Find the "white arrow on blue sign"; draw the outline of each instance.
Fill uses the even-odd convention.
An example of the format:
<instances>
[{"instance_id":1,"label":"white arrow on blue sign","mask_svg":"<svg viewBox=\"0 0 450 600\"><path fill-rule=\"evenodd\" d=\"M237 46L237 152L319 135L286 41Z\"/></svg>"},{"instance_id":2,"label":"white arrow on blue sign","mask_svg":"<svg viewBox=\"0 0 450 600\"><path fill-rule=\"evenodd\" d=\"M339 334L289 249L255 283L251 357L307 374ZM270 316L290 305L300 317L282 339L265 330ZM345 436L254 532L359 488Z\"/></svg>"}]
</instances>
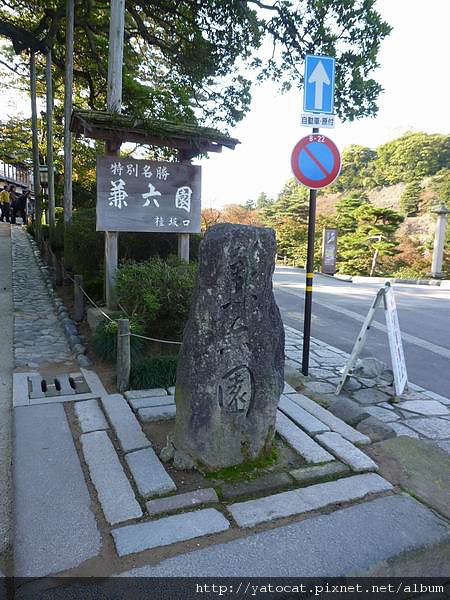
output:
<instances>
[{"instance_id":1,"label":"white arrow on blue sign","mask_svg":"<svg viewBox=\"0 0 450 600\"><path fill-rule=\"evenodd\" d=\"M333 114L334 110L335 57L311 55L306 55L305 60L304 87L304 112L319 112L329 114Z\"/></svg>"}]
</instances>

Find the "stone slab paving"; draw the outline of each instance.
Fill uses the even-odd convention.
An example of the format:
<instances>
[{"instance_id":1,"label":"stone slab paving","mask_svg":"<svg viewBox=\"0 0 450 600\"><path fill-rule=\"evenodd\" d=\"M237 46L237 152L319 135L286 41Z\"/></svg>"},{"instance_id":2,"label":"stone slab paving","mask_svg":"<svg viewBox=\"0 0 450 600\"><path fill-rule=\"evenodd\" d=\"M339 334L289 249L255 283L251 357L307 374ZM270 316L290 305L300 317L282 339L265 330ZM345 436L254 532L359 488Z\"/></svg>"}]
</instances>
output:
<instances>
[{"instance_id":1,"label":"stone slab paving","mask_svg":"<svg viewBox=\"0 0 450 600\"><path fill-rule=\"evenodd\" d=\"M165 517L154 521L150 521L111 530L118 555L123 556L162 546L173 544L177 542L188 540L224 531L228 529L230 525L227 519L216 509L209 508L187 513Z\"/></svg>"},{"instance_id":2,"label":"stone slab paving","mask_svg":"<svg viewBox=\"0 0 450 600\"><path fill-rule=\"evenodd\" d=\"M174 482L167 472L152 448L145 448L140 450L126 454L125 459L141 496L146 497L163 495L176 490L176 486Z\"/></svg>"},{"instance_id":3,"label":"stone slab paving","mask_svg":"<svg viewBox=\"0 0 450 600\"><path fill-rule=\"evenodd\" d=\"M122 573L123 577L175 577L179 576L204 577L316 577L373 576L435 576L448 577L448 562L442 559L450 544L450 529L447 523L410 497L392 496L377 499L357 505L238 539L186 553Z\"/></svg>"},{"instance_id":4,"label":"stone slab paving","mask_svg":"<svg viewBox=\"0 0 450 600\"><path fill-rule=\"evenodd\" d=\"M290 396L291 399L323 422L333 431L340 434L343 437L349 441L356 444L366 444L370 442L370 438L362 434L351 427L327 410L322 407L314 401L302 394L296 394Z\"/></svg>"},{"instance_id":5,"label":"stone slab paving","mask_svg":"<svg viewBox=\"0 0 450 600\"><path fill-rule=\"evenodd\" d=\"M450 397L445 397L413 383L408 383L408 388L398 400L394 398L395 394L392 385L392 375L376 380L353 375L348 379L338 399L334 392L318 394L317 383L329 384L332 380L334 390L336 379L340 378L342 366L340 361L349 359L349 354L313 338L311 342L311 357L314 364L310 370L310 377L305 383L305 390L315 390L317 398L326 405L335 404L331 409L338 411L339 398L345 397L350 399L373 418L389 426L391 432L399 436L419 437L432 440L437 444L443 442L446 449L445 441L450 440L450 431L445 423L449 418ZM299 353L302 348L302 333L285 325L287 341L285 352L287 364L299 370L300 366ZM346 437L343 431L339 431L317 413L317 408L312 414L330 426L331 429ZM378 434L374 428L373 438ZM365 429L372 435L369 427ZM347 438L356 443L360 443L353 439ZM300 403L303 408L308 408Z\"/></svg>"},{"instance_id":6,"label":"stone slab paving","mask_svg":"<svg viewBox=\"0 0 450 600\"><path fill-rule=\"evenodd\" d=\"M374 471L378 470L378 466L370 457L365 454L350 442L337 433L333 432L326 432L317 436L317 440L322 444L339 459L350 466L353 471Z\"/></svg>"},{"instance_id":7,"label":"stone slab paving","mask_svg":"<svg viewBox=\"0 0 450 600\"><path fill-rule=\"evenodd\" d=\"M312 439L309 435L305 433L280 411L277 411L276 422L276 430L281 437L297 452L308 462L316 464L319 463L333 461L334 457Z\"/></svg>"},{"instance_id":8,"label":"stone slab paving","mask_svg":"<svg viewBox=\"0 0 450 600\"><path fill-rule=\"evenodd\" d=\"M112 525L142 516L142 511L139 505L114 448L106 432L101 431L83 434L80 438L84 456L88 467L91 479L96 489L99 501L106 519Z\"/></svg>"},{"instance_id":9,"label":"stone slab paving","mask_svg":"<svg viewBox=\"0 0 450 600\"><path fill-rule=\"evenodd\" d=\"M191 508L198 505L211 503L215 503L219 501L216 491L212 488L202 488L194 491L158 499L151 500L146 503L146 508L150 516L158 515L162 513L167 513L181 509L187 508Z\"/></svg>"},{"instance_id":10,"label":"stone slab paving","mask_svg":"<svg viewBox=\"0 0 450 600\"><path fill-rule=\"evenodd\" d=\"M335 481L315 485L244 502L232 504L227 507L234 519L240 527L252 527L260 523L271 521L277 518L301 514L333 504L357 500L369 495L392 490L392 485L377 474L365 474L345 478Z\"/></svg>"},{"instance_id":11,"label":"stone slab paving","mask_svg":"<svg viewBox=\"0 0 450 600\"><path fill-rule=\"evenodd\" d=\"M90 400L82 401L74 403L74 408L82 433L88 433L93 431L106 430L109 428L104 415L100 408L97 399L92 399Z\"/></svg>"},{"instance_id":12,"label":"stone slab paving","mask_svg":"<svg viewBox=\"0 0 450 600\"><path fill-rule=\"evenodd\" d=\"M419 433L428 438L433 440L450 439L450 421L436 417L427 418L411 419L407 421L407 425Z\"/></svg>"},{"instance_id":13,"label":"stone slab paving","mask_svg":"<svg viewBox=\"0 0 450 600\"><path fill-rule=\"evenodd\" d=\"M128 401L131 406L135 411L143 408L152 407L157 407L171 405L175 405L175 400L174 396L170 396L166 395L166 396L149 397L135 398L129 398Z\"/></svg>"},{"instance_id":14,"label":"stone slab paving","mask_svg":"<svg viewBox=\"0 0 450 600\"><path fill-rule=\"evenodd\" d=\"M14 334L14 348L15 366L37 368L41 363L56 362L72 362L74 358L55 310L26 234L25 230L20 227L11 227L13 278Z\"/></svg>"},{"instance_id":15,"label":"stone slab paving","mask_svg":"<svg viewBox=\"0 0 450 600\"><path fill-rule=\"evenodd\" d=\"M115 432L123 451L127 452L151 446L150 442L145 435L136 417L124 397L119 394L114 394L101 397L101 401L106 414Z\"/></svg>"},{"instance_id":16,"label":"stone slab paving","mask_svg":"<svg viewBox=\"0 0 450 600\"><path fill-rule=\"evenodd\" d=\"M306 411L288 397L283 395L280 399L279 406L279 410L280 410L293 421L298 424L301 428L310 434L320 433L325 431L329 431L329 427L317 419L310 413Z\"/></svg>"},{"instance_id":17,"label":"stone slab paving","mask_svg":"<svg viewBox=\"0 0 450 600\"><path fill-rule=\"evenodd\" d=\"M175 418L176 414L176 407L174 403L169 405L165 405L143 408L138 410L137 413L140 420L145 423L148 422L154 422L164 420L170 420Z\"/></svg>"},{"instance_id":18,"label":"stone slab paving","mask_svg":"<svg viewBox=\"0 0 450 600\"><path fill-rule=\"evenodd\" d=\"M14 459L13 466L15 501L14 505L15 541L14 556L16 577L41 577L75 567L101 552L101 539L94 514L91 509L91 500L62 404L14 408Z\"/></svg>"}]
</instances>

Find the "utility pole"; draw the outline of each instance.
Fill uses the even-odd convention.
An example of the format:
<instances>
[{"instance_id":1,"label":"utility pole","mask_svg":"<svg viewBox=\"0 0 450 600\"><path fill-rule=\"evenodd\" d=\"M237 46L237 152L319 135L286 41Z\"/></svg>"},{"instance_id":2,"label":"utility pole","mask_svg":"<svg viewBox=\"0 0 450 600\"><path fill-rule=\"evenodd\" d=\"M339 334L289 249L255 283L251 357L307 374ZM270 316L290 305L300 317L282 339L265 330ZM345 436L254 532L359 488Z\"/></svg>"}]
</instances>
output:
<instances>
[{"instance_id":1,"label":"utility pole","mask_svg":"<svg viewBox=\"0 0 450 600\"><path fill-rule=\"evenodd\" d=\"M125 0L111 0L111 6L109 40L107 99L107 111L120 114L122 106L122 79L125 11ZM116 288L118 261L118 231L105 231L105 291L107 307L111 310L117 309L117 292ZM106 144L106 155L115 156L120 156L120 144L109 140Z\"/></svg>"},{"instance_id":2,"label":"utility pole","mask_svg":"<svg viewBox=\"0 0 450 600\"><path fill-rule=\"evenodd\" d=\"M40 182L39 159L38 131L37 120L37 114L36 63L36 59L34 50L30 48L30 85L31 107L32 139L33 169L33 179L35 203L35 235L38 242L41 242L42 218L42 208Z\"/></svg>"},{"instance_id":3,"label":"utility pole","mask_svg":"<svg viewBox=\"0 0 450 600\"><path fill-rule=\"evenodd\" d=\"M52 51L49 49L46 56L46 101L47 123L47 156L48 178L48 192L49 214L50 236L53 237L55 222L55 201L54 178L53 145L53 97L52 74Z\"/></svg>"},{"instance_id":4,"label":"utility pole","mask_svg":"<svg viewBox=\"0 0 450 600\"><path fill-rule=\"evenodd\" d=\"M72 111L73 75L73 57L74 35L74 0L66 0L66 43L65 66L64 101L64 224L66 228L71 224L72 218L72 134L70 130L70 123Z\"/></svg>"}]
</instances>

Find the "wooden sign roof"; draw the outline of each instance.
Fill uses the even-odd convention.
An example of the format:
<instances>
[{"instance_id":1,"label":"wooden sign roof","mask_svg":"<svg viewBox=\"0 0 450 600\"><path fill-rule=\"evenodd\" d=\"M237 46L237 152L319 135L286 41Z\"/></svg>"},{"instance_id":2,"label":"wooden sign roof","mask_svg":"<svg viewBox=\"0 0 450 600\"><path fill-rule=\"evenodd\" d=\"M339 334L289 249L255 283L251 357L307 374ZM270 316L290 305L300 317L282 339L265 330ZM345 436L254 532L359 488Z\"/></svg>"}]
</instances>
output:
<instances>
[{"instance_id":1,"label":"wooden sign roof","mask_svg":"<svg viewBox=\"0 0 450 600\"><path fill-rule=\"evenodd\" d=\"M81 111L77 110L72 113L70 129L76 134L90 138L121 143L129 142L155 146L175 148L192 156L212 152L221 152L223 146L233 150L240 141L211 128L200 127L189 124L180 124L168 121L153 119L137 119L133 116L97 111Z\"/></svg>"}]
</instances>

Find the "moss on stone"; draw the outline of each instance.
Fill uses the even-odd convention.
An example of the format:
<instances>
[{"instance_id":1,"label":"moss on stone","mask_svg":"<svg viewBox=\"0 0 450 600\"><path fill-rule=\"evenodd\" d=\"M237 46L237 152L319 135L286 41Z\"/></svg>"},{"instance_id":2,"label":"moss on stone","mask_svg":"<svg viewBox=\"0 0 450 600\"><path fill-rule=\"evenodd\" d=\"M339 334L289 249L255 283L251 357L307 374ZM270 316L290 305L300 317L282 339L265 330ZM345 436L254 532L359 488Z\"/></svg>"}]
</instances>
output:
<instances>
[{"instance_id":1,"label":"moss on stone","mask_svg":"<svg viewBox=\"0 0 450 600\"><path fill-rule=\"evenodd\" d=\"M263 451L255 460L247 460L240 464L228 467L212 472L204 474L206 478L232 482L242 480L254 479L261 475L261 470L271 466L278 460L278 449L273 446L269 453Z\"/></svg>"}]
</instances>

